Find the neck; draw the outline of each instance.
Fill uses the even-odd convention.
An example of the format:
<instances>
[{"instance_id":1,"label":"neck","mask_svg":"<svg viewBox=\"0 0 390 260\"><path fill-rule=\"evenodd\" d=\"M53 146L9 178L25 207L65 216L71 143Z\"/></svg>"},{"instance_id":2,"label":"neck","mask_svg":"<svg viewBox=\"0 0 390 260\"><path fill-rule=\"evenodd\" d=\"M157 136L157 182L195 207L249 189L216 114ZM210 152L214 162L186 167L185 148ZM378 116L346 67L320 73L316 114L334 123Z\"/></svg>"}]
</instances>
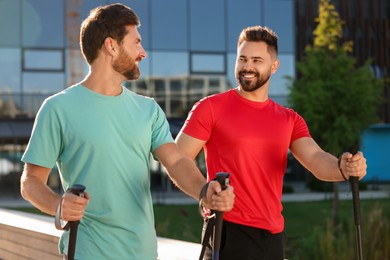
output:
<instances>
[{"instance_id":1,"label":"neck","mask_svg":"<svg viewBox=\"0 0 390 260\"><path fill-rule=\"evenodd\" d=\"M102 71L102 69L94 67L91 67L90 72L83 81L79 82L84 86L100 94L111 96L116 96L121 94L122 90L121 83L125 80L123 76L116 72L108 70Z\"/></svg>"},{"instance_id":2,"label":"neck","mask_svg":"<svg viewBox=\"0 0 390 260\"><path fill-rule=\"evenodd\" d=\"M257 102L263 102L267 101L268 97L268 92L266 87L265 85L260 88L254 91L249 92L242 89L241 85L237 87L236 90L239 95L246 99Z\"/></svg>"}]
</instances>

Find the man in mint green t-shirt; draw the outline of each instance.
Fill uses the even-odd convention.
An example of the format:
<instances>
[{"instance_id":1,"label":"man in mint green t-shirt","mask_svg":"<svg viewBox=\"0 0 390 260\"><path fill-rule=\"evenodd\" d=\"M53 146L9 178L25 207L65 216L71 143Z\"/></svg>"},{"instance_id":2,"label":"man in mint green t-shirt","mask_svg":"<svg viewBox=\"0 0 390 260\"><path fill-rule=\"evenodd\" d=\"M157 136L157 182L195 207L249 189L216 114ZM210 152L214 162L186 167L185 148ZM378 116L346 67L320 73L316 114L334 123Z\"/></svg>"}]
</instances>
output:
<instances>
[{"instance_id":1,"label":"man in mint green t-shirt","mask_svg":"<svg viewBox=\"0 0 390 260\"><path fill-rule=\"evenodd\" d=\"M179 188L195 199L200 199L199 194L204 186L208 189L202 201L204 206L225 212L232 208L234 199L233 188L229 186L224 192L216 181L207 186L206 180L190 158L181 153L174 142L164 113L153 99L135 94L122 86L122 81L138 79L140 75L138 63L146 57L137 28L140 23L135 13L129 8L120 4L113 4L94 9L81 25L80 43L83 55L90 66L90 72L83 81L45 100L37 115L30 140L22 159L25 165L21 181L21 192L24 198L44 212L54 216L59 208L59 218L68 221L80 220L75 257L77 259L157 259L157 241L154 226L153 208L150 191L149 160L151 153L163 164L171 178ZM46 185L50 171L56 163L59 170L64 191L74 184L81 184L88 188L84 198L66 192L62 197ZM67 255L68 232L64 232L59 245L61 254Z\"/></svg>"}]
</instances>

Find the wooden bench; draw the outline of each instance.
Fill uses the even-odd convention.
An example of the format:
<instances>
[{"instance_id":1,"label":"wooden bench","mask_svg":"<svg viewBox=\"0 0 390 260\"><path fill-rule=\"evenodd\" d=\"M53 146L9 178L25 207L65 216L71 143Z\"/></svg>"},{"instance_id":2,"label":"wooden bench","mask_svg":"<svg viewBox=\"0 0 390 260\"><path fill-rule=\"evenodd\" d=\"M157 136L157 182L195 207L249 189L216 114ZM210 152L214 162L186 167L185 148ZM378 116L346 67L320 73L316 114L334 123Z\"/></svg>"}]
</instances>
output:
<instances>
[{"instance_id":1,"label":"wooden bench","mask_svg":"<svg viewBox=\"0 0 390 260\"><path fill-rule=\"evenodd\" d=\"M53 217L45 216L0 208L0 260L34 259L55 260L62 260L62 256L58 253L58 240L63 231L55 230ZM183 260L198 259L201 249L201 245L199 244L176 240L158 237L158 248L159 260Z\"/></svg>"}]
</instances>

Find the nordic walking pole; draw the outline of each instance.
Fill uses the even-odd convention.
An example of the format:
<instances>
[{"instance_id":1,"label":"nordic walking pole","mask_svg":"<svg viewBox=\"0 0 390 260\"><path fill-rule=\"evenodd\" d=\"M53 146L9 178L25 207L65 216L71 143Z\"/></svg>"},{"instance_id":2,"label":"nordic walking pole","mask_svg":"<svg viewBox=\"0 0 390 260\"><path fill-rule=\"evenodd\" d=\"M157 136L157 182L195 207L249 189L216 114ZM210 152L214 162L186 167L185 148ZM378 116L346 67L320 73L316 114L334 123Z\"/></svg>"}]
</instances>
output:
<instances>
[{"instance_id":1,"label":"nordic walking pole","mask_svg":"<svg viewBox=\"0 0 390 260\"><path fill-rule=\"evenodd\" d=\"M214 234L213 256L212 259L214 260L218 260L219 258L219 253L221 241L222 226L223 218L222 220L223 212L217 211L214 213L216 214L216 218ZM228 184L229 184L229 179L228 179L230 175L229 173L221 172L217 172L216 177L217 181L220 183L222 190L226 189Z\"/></svg>"},{"instance_id":2,"label":"nordic walking pole","mask_svg":"<svg viewBox=\"0 0 390 260\"><path fill-rule=\"evenodd\" d=\"M349 180L351 187L353 200L354 218L356 228L357 248L358 259L361 260L363 259L362 250L361 232L361 228L360 224L361 220L360 207L359 190L358 181L359 183L358 177L352 176L349 179ZM358 152L359 147L358 146L354 146L349 149L350 153L354 155Z\"/></svg>"},{"instance_id":3,"label":"nordic walking pole","mask_svg":"<svg viewBox=\"0 0 390 260\"><path fill-rule=\"evenodd\" d=\"M74 260L75 250L76 246L77 232L80 221L70 221L68 222L69 226L69 233L68 248L68 252L67 256L68 256L67 260ZM78 184L74 185L70 188L67 190L74 194L78 196L83 196L83 192L85 191L85 186Z\"/></svg>"}]
</instances>

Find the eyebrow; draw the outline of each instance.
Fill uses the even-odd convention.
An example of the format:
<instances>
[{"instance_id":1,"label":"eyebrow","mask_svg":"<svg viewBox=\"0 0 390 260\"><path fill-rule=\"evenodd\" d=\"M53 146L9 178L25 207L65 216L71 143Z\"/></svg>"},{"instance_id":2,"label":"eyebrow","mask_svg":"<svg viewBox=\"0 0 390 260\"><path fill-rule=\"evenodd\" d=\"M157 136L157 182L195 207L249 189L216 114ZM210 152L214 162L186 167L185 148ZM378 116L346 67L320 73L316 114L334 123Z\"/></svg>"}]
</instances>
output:
<instances>
[{"instance_id":1,"label":"eyebrow","mask_svg":"<svg viewBox=\"0 0 390 260\"><path fill-rule=\"evenodd\" d=\"M257 59L264 60L262 57L258 56L254 56L248 57L244 55L241 55L238 57L243 58L249 59L247 58L252 59Z\"/></svg>"}]
</instances>

